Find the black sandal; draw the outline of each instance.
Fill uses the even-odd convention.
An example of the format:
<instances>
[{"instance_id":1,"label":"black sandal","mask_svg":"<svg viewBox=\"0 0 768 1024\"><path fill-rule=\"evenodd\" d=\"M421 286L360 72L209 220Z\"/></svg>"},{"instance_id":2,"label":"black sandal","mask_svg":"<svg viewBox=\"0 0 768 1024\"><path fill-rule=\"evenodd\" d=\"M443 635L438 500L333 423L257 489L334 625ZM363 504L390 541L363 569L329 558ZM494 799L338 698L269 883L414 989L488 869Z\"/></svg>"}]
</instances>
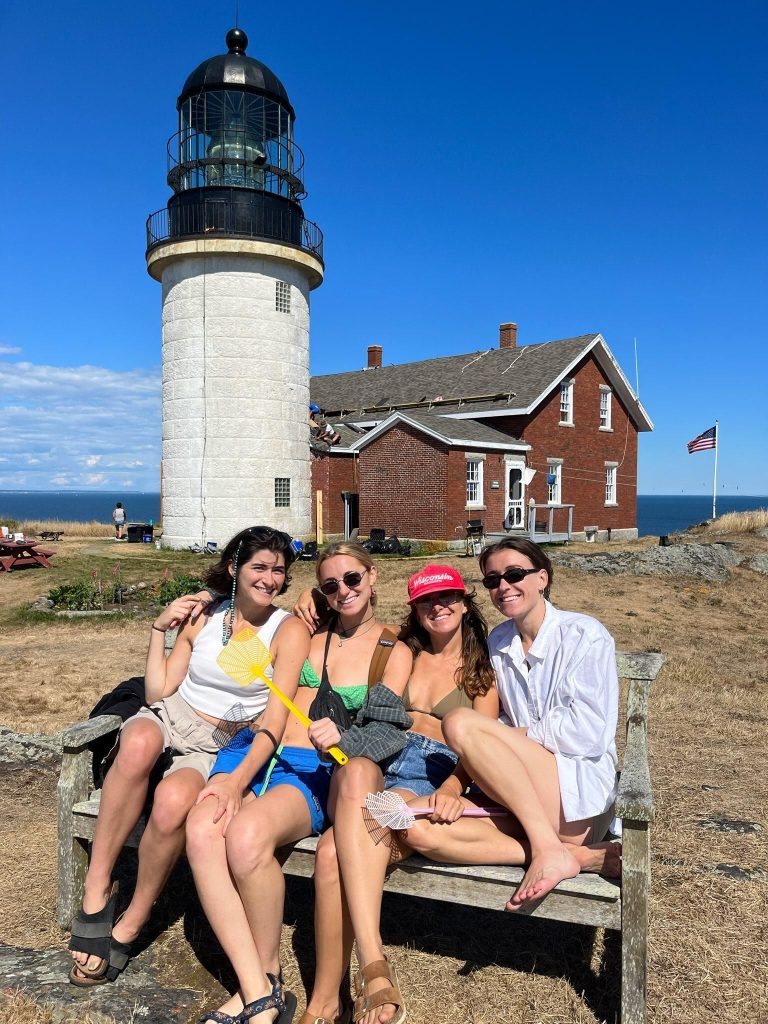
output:
<instances>
[{"instance_id":1,"label":"black sandal","mask_svg":"<svg viewBox=\"0 0 768 1024\"><path fill-rule=\"evenodd\" d=\"M278 1015L273 1024L291 1024L297 1007L297 999L293 993L284 991L282 972L280 971L277 976L267 972L267 977L273 986L271 994L246 1004L235 1020L240 1024L245 1024L259 1014L271 1009L278 1009Z\"/></svg>"},{"instance_id":2,"label":"black sandal","mask_svg":"<svg viewBox=\"0 0 768 1024\"><path fill-rule=\"evenodd\" d=\"M108 965L105 974L105 981L114 982L125 969L130 961L132 954L132 943L123 943L117 940L112 939L108 959Z\"/></svg>"},{"instance_id":3,"label":"black sandal","mask_svg":"<svg viewBox=\"0 0 768 1024\"><path fill-rule=\"evenodd\" d=\"M111 948L113 944L111 936L117 897L117 886L113 886L112 892L104 907L96 913L88 914L81 909L72 921L70 939L68 945L70 951L82 953L100 958L103 963L95 970L89 969L86 964L81 964L75 961L69 974L69 982L78 987L86 988L105 983L110 965Z\"/></svg>"}]
</instances>

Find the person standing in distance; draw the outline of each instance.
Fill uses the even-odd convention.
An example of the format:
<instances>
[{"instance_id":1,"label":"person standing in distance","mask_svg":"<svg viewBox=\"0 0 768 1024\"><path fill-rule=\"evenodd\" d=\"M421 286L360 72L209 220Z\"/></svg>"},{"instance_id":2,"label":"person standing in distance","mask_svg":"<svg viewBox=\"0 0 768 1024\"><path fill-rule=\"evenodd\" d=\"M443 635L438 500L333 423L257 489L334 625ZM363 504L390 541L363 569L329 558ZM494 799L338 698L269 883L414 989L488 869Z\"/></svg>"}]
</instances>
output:
<instances>
[{"instance_id":1,"label":"person standing in distance","mask_svg":"<svg viewBox=\"0 0 768 1024\"><path fill-rule=\"evenodd\" d=\"M117 501L114 509L112 513L112 517L115 527L115 540L122 540L124 528L126 521L126 512L121 501Z\"/></svg>"}]
</instances>

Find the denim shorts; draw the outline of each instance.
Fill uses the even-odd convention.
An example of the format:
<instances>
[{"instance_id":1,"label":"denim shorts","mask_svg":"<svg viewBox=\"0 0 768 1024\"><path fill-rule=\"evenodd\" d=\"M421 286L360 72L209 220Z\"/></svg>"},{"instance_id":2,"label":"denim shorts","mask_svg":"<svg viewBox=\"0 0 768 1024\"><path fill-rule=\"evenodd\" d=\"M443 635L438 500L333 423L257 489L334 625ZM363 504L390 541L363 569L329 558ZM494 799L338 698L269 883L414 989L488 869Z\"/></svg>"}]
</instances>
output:
<instances>
[{"instance_id":1,"label":"denim shorts","mask_svg":"<svg viewBox=\"0 0 768 1024\"><path fill-rule=\"evenodd\" d=\"M250 784L250 789L258 796L280 785L290 785L302 793L310 812L313 834L321 834L328 826L327 807L332 767L320 761L317 750L295 747L283 747L278 754L261 768ZM249 749L249 744L234 743L219 752L211 771L211 776L218 773L231 773L243 760Z\"/></svg>"},{"instance_id":2,"label":"denim shorts","mask_svg":"<svg viewBox=\"0 0 768 1024\"><path fill-rule=\"evenodd\" d=\"M384 775L384 789L401 788L407 790L418 796L426 796L439 787L453 772L458 761L458 755L443 743L409 731L403 750L391 760Z\"/></svg>"}]
</instances>

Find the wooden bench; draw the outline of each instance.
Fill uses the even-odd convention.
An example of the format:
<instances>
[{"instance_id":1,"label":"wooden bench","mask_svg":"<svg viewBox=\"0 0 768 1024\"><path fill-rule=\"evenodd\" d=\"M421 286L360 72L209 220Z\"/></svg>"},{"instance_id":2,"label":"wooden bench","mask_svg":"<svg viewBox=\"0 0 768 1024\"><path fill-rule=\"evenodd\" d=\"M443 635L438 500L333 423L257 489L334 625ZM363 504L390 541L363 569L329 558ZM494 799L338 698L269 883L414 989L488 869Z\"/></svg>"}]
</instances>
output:
<instances>
[{"instance_id":1,"label":"wooden bench","mask_svg":"<svg viewBox=\"0 0 768 1024\"><path fill-rule=\"evenodd\" d=\"M54 542L58 542L64 534L63 535L63 531L42 531L38 534L41 539Z\"/></svg>"},{"instance_id":2,"label":"wooden bench","mask_svg":"<svg viewBox=\"0 0 768 1024\"><path fill-rule=\"evenodd\" d=\"M531 916L621 931L621 1024L643 1024L646 1016L648 902L650 879L650 828L654 815L648 756L647 731L649 690L664 661L660 653L617 653L618 674L629 682L626 722L626 745L615 812L623 821L623 874L620 884L589 873L564 881L539 904L524 912ZM88 860L88 850L98 812L100 792L92 793L91 742L119 728L120 720L115 716L102 716L76 725L63 732L63 758L58 789L58 912L60 925L66 929L80 906ZM396 868L386 880L386 891L500 911L523 874L523 869L509 866L467 867L436 864L415 856ZM286 874L309 878L313 873L316 838L307 839L295 844L283 867ZM125 845L137 846L144 825L138 825Z\"/></svg>"}]
</instances>

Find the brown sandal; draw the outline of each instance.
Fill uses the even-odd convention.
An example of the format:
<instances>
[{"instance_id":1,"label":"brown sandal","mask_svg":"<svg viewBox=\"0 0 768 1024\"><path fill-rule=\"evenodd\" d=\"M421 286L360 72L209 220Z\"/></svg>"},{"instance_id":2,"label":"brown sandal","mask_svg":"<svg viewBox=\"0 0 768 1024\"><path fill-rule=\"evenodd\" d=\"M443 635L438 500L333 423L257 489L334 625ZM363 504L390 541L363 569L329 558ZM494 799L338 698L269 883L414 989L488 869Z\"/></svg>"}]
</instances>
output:
<instances>
[{"instance_id":1,"label":"brown sandal","mask_svg":"<svg viewBox=\"0 0 768 1024\"><path fill-rule=\"evenodd\" d=\"M306 1010L298 1022L298 1024L350 1024L349 1007L345 1007L342 1011L339 1016L332 1020L322 1017L312 1015L310 1011Z\"/></svg>"},{"instance_id":2,"label":"brown sandal","mask_svg":"<svg viewBox=\"0 0 768 1024\"><path fill-rule=\"evenodd\" d=\"M358 1023L369 1011L374 1010L386 1004L393 1004L396 1008L396 1012L387 1024L404 1024L407 1018L407 1012L403 997L400 991L394 967L387 959L371 962L356 973L353 981L355 996L353 1021ZM389 986L369 995L366 988L370 982L380 978L389 981Z\"/></svg>"},{"instance_id":3,"label":"brown sandal","mask_svg":"<svg viewBox=\"0 0 768 1024\"><path fill-rule=\"evenodd\" d=\"M335 1017L332 1021L325 1017L313 1017L306 1009L299 1019L299 1024L349 1024L350 1020L349 1013L349 1006L342 1011L339 1017Z\"/></svg>"}]
</instances>

